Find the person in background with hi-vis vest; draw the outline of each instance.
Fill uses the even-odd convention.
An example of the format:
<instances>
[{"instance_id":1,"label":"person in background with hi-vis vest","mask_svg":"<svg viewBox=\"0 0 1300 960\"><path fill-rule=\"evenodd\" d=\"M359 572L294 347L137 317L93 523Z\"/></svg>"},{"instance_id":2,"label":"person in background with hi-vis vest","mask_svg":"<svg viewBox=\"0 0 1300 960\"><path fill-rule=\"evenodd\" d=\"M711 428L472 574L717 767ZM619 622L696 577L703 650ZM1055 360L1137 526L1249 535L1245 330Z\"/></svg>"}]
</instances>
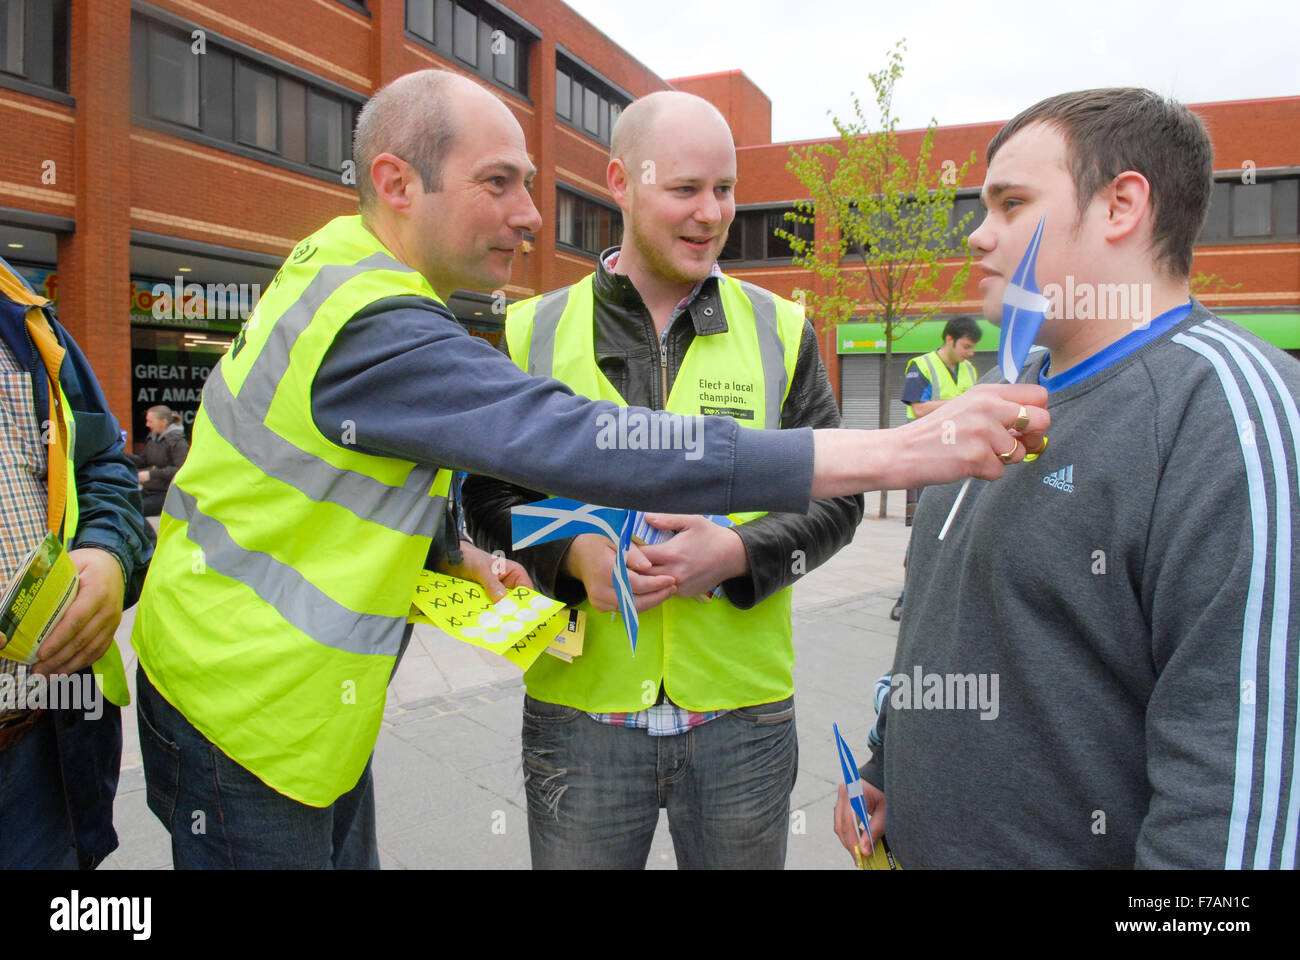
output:
<instances>
[{"instance_id":1,"label":"person in background with hi-vis vest","mask_svg":"<svg viewBox=\"0 0 1300 960\"><path fill-rule=\"evenodd\" d=\"M138 597L152 549L146 537L134 469L126 454L118 425L86 359L69 334L48 313L49 300L37 294L0 259L0 589L10 581L33 547L52 531L61 538L78 572L78 592L30 666L0 657L0 870L27 868L94 868L119 845L112 820L122 747L120 707L130 703L126 677L114 634L123 613Z\"/></svg>"},{"instance_id":2,"label":"person in background with hi-vis vest","mask_svg":"<svg viewBox=\"0 0 1300 960\"><path fill-rule=\"evenodd\" d=\"M769 439L720 417L689 425L702 439L701 458L685 463L674 450L596 450L594 439L615 405L582 400L556 381L529 378L487 343L466 333L444 304L457 289L503 289L524 235L541 227L529 190L534 173L520 126L509 107L479 84L450 73L428 69L397 78L362 108L354 138L361 216L340 216L297 244L206 383L187 458L165 499L153 572L146 583L131 640L140 657L139 721L149 805L170 832L177 867L378 867L370 759L380 730L387 686L411 632L406 619L418 575L426 563L482 583L494 599L529 579L517 564L501 563L457 537L447 506L452 470L487 473L580 499L697 512L767 509L803 511L812 497L849 494L890 482L929 482L973 474L998 478L1020 406L1028 406L1031 434L1048 426L1038 387L984 390L959 412L963 439L956 448L941 446L938 430L900 431L871 443L846 431L794 431Z\"/></svg>"},{"instance_id":3,"label":"person in background with hi-vis vest","mask_svg":"<svg viewBox=\"0 0 1300 960\"><path fill-rule=\"evenodd\" d=\"M909 360L906 366L901 400L907 407L907 416L909 420L928 414L972 387L978 378L977 370L971 360L983 332L973 317L959 316L949 319L944 328L942 345L935 350Z\"/></svg>"},{"instance_id":4,"label":"person in background with hi-vis vest","mask_svg":"<svg viewBox=\"0 0 1300 960\"><path fill-rule=\"evenodd\" d=\"M906 366L901 400L907 407L907 418L911 420L931 413L973 386L978 378L977 370L971 360L983 332L973 317L960 316L950 318L944 328L942 345L934 351L911 359ZM908 488L906 495L905 525L911 527L921 488ZM900 594L890 614L891 619L899 620L906 592Z\"/></svg>"},{"instance_id":5,"label":"person in background with hi-vis vest","mask_svg":"<svg viewBox=\"0 0 1300 960\"><path fill-rule=\"evenodd\" d=\"M861 495L813 501L806 514L743 514L730 529L699 515L649 515L651 526L675 533L670 540L630 550L630 580L641 615L636 653L632 652L610 587L614 548L605 537L587 535L518 552L536 582L588 613L582 650L571 663L544 655L525 675L523 758L533 868L644 868L661 809L666 807L679 868L775 868L784 866L791 794L798 768L792 669L791 583L849 543L864 511ZM735 215L736 152L726 120L708 101L682 92L656 92L624 109L613 132L607 184L623 215L623 245L604 253L595 273L567 288L509 307L505 331L512 359L531 374L555 376L585 396L691 414L726 413L754 432L840 425L837 406L819 354L817 337L801 306L720 271L716 263ZM470 478L464 495L472 530L486 548L510 548L510 507L545 495L486 478Z\"/></svg>"}]
</instances>

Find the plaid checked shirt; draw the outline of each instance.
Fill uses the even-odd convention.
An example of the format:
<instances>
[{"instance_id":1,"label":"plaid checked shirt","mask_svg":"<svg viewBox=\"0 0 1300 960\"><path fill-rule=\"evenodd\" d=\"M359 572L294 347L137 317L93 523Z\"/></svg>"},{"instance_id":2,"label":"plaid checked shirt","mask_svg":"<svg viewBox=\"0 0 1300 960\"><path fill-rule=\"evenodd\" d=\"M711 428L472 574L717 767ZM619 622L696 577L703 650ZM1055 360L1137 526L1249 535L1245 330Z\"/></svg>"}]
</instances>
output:
<instances>
[{"instance_id":1,"label":"plaid checked shirt","mask_svg":"<svg viewBox=\"0 0 1300 960\"><path fill-rule=\"evenodd\" d=\"M596 721L611 725L619 725L646 730L650 736L674 735L686 732L727 712L723 710L704 712L692 712L666 701L634 713L594 713L588 714ZM715 262L708 277L701 281L677 304L669 321L660 336L661 345L665 340L667 332L679 315L687 309L696 297L709 277L717 277L720 283L728 281ZM618 260L619 251L615 250L604 262L606 267L612 271Z\"/></svg>"},{"instance_id":2,"label":"plaid checked shirt","mask_svg":"<svg viewBox=\"0 0 1300 960\"><path fill-rule=\"evenodd\" d=\"M48 492L46 486L47 452L36 418L32 395L32 377L17 361L4 342L0 340L0 518L0 586L8 582L33 546L45 535ZM15 677L13 690L26 683L28 667L0 656L0 675L9 674ZM0 702L0 720L24 711L8 709Z\"/></svg>"}]
</instances>

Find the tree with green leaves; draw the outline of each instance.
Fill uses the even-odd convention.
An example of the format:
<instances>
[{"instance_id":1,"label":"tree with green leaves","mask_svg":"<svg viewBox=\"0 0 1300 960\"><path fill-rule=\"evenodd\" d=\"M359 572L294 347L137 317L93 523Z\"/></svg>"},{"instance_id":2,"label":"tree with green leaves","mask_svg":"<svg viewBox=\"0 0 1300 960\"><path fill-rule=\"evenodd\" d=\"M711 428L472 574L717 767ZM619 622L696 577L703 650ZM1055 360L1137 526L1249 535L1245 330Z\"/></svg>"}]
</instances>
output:
<instances>
[{"instance_id":1,"label":"tree with green leaves","mask_svg":"<svg viewBox=\"0 0 1300 960\"><path fill-rule=\"evenodd\" d=\"M891 110L894 89L903 72L904 39L896 44L885 69L869 75L879 114L879 130L872 130L857 96L853 100L855 118L845 121L831 116L840 139L792 149L787 168L799 178L808 194L786 218L800 224L817 224L813 240L782 229L776 232L792 246L795 265L810 271L816 279L811 288L796 292L821 331L855 317L882 323L886 342L884 374L881 379L880 428L888 427L889 373L893 342L946 304L960 299L970 272L971 259L965 236L970 213L954 224L953 209L957 186L976 159L973 152L959 167L953 159L931 167L936 120L932 118L915 156L904 156L896 131L898 121ZM886 494L882 490L879 517L886 517Z\"/></svg>"}]
</instances>

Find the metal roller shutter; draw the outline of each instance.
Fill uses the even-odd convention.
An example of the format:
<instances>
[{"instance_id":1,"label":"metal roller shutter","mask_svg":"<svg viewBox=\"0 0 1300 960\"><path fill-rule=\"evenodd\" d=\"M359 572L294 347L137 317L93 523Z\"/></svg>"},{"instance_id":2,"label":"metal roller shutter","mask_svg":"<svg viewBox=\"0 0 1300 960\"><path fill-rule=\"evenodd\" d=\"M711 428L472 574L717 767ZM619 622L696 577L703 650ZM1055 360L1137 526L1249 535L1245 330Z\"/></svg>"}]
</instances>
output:
<instances>
[{"instance_id":1,"label":"metal roller shutter","mask_svg":"<svg viewBox=\"0 0 1300 960\"><path fill-rule=\"evenodd\" d=\"M873 430L878 424L877 416L880 362L875 355L845 354L840 357L842 427Z\"/></svg>"},{"instance_id":2,"label":"metal roller shutter","mask_svg":"<svg viewBox=\"0 0 1300 960\"><path fill-rule=\"evenodd\" d=\"M881 375L885 357L877 354L844 354L840 359L842 425L849 428L875 429L879 427L879 395ZM907 422L905 407L897 398L901 392L904 369L911 354L891 356L890 388L891 397L888 403L889 426L900 426Z\"/></svg>"}]
</instances>

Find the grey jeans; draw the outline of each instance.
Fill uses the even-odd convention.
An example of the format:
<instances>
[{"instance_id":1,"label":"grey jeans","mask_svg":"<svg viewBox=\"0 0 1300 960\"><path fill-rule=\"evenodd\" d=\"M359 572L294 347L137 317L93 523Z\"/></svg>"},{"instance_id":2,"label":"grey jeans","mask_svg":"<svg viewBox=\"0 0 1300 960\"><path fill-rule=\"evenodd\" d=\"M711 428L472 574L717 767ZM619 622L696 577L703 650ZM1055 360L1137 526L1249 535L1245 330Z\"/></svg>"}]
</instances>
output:
<instances>
[{"instance_id":1,"label":"grey jeans","mask_svg":"<svg viewBox=\"0 0 1300 960\"><path fill-rule=\"evenodd\" d=\"M789 799L797 774L798 751L793 699L736 709L679 735L651 737L645 730L600 723L577 709L525 697L523 713L523 761L533 868L641 869L645 866L661 808L666 808L678 866L684 869L780 869L784 866L789 828Z\"/></svg>"}]
</instances>

